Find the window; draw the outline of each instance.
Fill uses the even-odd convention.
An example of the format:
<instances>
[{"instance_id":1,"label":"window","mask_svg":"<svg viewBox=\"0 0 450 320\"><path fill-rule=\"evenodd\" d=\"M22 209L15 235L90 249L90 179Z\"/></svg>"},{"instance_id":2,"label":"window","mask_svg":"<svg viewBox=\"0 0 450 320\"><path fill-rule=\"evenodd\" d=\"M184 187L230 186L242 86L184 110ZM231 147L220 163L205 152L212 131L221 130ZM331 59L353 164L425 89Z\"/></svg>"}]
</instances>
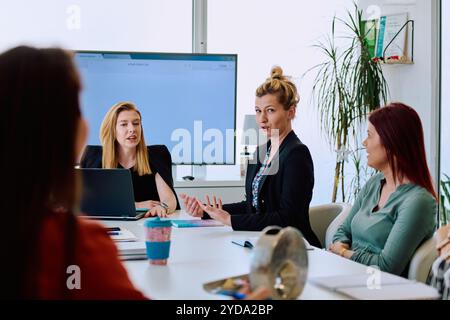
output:
<instances>
[{"instance_id":1,"label":"window","mask_svg":"<svg viewBox=\"0 0 450 320\"><path fill-rule=\"evenodd\" d=\"M298 87L301 98L298 108L297 117L293 124L294 129L299 137L310 149L315 164L315 184L312 204L326 203L331 201L332 188L336 155L332 152L320 131L319 118L310 103L310 98L314 74L302 77L306 71L322 61L323 57L318 57L317 52L312 46L316 40L330 32L332 17L336 14L343 18L346 8L352 8L353 2L349 0L330 1L322 0L311 2L292 0L282 0L275 2L271 0L229 0L225 1L212 0L208 2L208 53L238 53L237 129L243 129L244 114L253 114L255 90L269 75L272 65L281 65L286 75L293 76ZM214 174L219 175L225 170L219 168L209 168L208 175L214 170Z\"/></svg>"},{"instance_id":2,"label":"window","mask_svg":"<svg viewBox=\"0 0 450 320\"><path fill-rule=\"evenodd\" d=\"M441 129L440 166L440 175L442 183L448 181L448 191L450 191L450 84L450 43L448 40L450 36L450 5L449 1L441 1L441 61ZM441 203L442 209L446 208L446 210L442 212L441 218L449 222L450 222L450 199L444 191L444 187L441 186L441 195L445 198Z\"/></svg>"},{"instance_id":3,"label":"window","mask_svg":"<svg viewBox=\"0 0 450 320\"><path fill-rule=\"evenodd\" d=\"M183 0L141 0L119 1L97 0L93 1L85 0L45 0L37 1L18 0L14 1L1 1L0 8L0 47L1 51L13 46L23 43L40 46L61 46L72 49L95 50L132 51L185 52L191 52L192 44L192 2Z\"/></svg>"}]
</instances>

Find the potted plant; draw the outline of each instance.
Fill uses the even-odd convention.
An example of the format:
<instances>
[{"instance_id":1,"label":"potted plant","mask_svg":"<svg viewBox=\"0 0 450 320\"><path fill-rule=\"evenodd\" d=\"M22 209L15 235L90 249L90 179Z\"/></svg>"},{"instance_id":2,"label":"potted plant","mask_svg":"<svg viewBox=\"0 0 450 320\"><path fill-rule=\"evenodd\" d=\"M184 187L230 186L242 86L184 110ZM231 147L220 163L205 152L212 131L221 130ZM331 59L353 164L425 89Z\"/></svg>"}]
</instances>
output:
<instances>
[{"instance_id":1,"label":"potted plant","mask_svg":"<svg viewBox=\"0 0 450 320\"><path fill-rule=\"evenodd\" d=\"M372 57L373 48L369 47L367 40L367 35L375 30L375 23L367 24L363 19L362 12L355 3L354 12L348 11L346 19L342 19L335 16L332 21L331 33L325 41L320 41L314 45L325 56L325 61L311 69L317 71L313 87L313 103L317 108L320 115L321 128L325 134L330 145L337 152L332 197L332 202L336 202L339 188L340 186L342 202L346 202L345 181L345 163L351 155L357 173L362 172L359 154L361 143L360 125L364 123L369 113L387 103L388 93L388 86L381 67ZM352 194L356 194L362 185L358 175L352 182ZM346 35L337 35L336 28L338 23L342 25L346 31ZM342 48L337 45L336 40L346 41L347 46Z\"/></svg>"}]
</instances>

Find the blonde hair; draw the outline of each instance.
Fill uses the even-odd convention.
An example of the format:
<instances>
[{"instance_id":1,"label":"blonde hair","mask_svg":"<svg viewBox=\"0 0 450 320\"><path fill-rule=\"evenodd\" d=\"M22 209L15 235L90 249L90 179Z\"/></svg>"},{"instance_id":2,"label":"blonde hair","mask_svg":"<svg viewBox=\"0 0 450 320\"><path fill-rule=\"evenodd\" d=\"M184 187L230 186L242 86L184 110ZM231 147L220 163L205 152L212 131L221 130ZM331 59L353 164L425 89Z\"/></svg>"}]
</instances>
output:
<instances>
[{"instance_id":1,"label":"blonde hair","mask_svg":"<svg viewBox=\"0 0 450 320\"><path fill-rule=\"evenodd\" d=\"M267 94L274 94L277 98L279 103L283 105L284 109L287 110L292 106L296 107L300 99L295 84L291 81L290 77L284 76L282 68L278 66L274 66L271 70L271 76L262 84L256 89L256 96L261 97Z\"/></svg>"},{"instance_id":2,"label":"blonde hair","mask_svg":"<svg viewBox=\"0 0 450 320\"><path fill-rule=\"evenodd\" d=\"M141 114L134 104L130 102L119 102L112 106L106 114L102 122L100 129L100 140L103 147L102 162L102 168L118 168L118 156L116 134L116 127L118 116L122 111L134 111L138 114L140 119L142 119ZM141 129L141 137L136 149L136 162L134 169L138 174L140 176L147 174L151 174L151 172L148 153L144 138L142 123L140 123Z\"/></svg>"}]
</instances>

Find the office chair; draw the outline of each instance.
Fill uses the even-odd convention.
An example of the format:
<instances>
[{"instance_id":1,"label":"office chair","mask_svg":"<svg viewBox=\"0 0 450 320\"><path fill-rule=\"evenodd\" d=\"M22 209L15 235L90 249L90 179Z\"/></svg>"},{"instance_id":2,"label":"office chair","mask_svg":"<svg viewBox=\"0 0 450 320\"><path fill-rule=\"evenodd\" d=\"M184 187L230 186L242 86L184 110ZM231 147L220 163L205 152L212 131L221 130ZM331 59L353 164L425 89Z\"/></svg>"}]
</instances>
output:
<instances>
[{"instance_id":1,"label":"office chair","mask_svg":"<svg viewBox=\"0 0 450 320\"><path fill-rule=\"evenodd\" d=\"M347 216L351 208L351 205L344 203L331 203L328 204L311 207L309 211L309 215L311 226L314 232L317 236L323 247L327 248L329 244L328 241L328 236L327 236L329 227L334 223L337 218L344 215ZM335 233L340 224L339 224L334 231ZM345 218L343 216L341 223ZM332 241L332 234L331 239Z\"/></svg>"},{"instance_id":2,"label":"office chair","mask_svg":"<svg viewBox=\"0 0 450 320\"><path fill-rule=\"evenodd\" d=\"M433 263L437 257L436 243L434 237L432 237L421 244L415 252L410 262L408 273L408 279L422 282L426 283L429 272Z\"/></svg>"}]
</instances>

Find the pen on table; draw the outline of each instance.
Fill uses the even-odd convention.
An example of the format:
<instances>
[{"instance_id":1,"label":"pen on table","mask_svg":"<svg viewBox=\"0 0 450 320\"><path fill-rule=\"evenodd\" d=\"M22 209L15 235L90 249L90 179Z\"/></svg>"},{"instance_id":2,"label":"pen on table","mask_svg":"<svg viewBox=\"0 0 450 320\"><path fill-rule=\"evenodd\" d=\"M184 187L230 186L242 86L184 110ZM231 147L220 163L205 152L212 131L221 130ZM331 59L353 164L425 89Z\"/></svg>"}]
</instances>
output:
<instances>
[{"instance_id":1,"label":"pen on table","mask_svg":"<svg viewBox=\"0 0 450 320\"><path fill-rule=\"evenodd\" d=\"M246 298L246 294L238 292L231 290L230 290L221 289L216 292L218 294L227 295L225 296L230 296L236 299L242 299Z\"/></svg>"},{"instance_id":2,"label":"pen on table","mask_svg":"<svg viewBox=\"0 0 450 320\"><path fill-rule=\"evenodd\" d=\"M120 227L109 227L107 228L106 228L108 232L116 231L120 231L121 230Z\"/></svg>"},{"instance_id":3,"label":"pen on table","mask_svg":"<svg viewBox=\"0 0 450 320\"><path fill-rule=\"evenodd\" d=\"M111 235L109 236L114 235L120 235L120 232L116 231L108 231L108 235Z\"/></svg>"},{"instance_id":4,"label":"pen on table","mask_svg":"<svg viewBox=\"0 0 450 320\"><path fill-rule=\"evenodd\" d=\"M243 293L237 292L233 293L232 296L233 298L241 300L241 299L245 299L247 295Z\"/></svg>"}]
</instances>

